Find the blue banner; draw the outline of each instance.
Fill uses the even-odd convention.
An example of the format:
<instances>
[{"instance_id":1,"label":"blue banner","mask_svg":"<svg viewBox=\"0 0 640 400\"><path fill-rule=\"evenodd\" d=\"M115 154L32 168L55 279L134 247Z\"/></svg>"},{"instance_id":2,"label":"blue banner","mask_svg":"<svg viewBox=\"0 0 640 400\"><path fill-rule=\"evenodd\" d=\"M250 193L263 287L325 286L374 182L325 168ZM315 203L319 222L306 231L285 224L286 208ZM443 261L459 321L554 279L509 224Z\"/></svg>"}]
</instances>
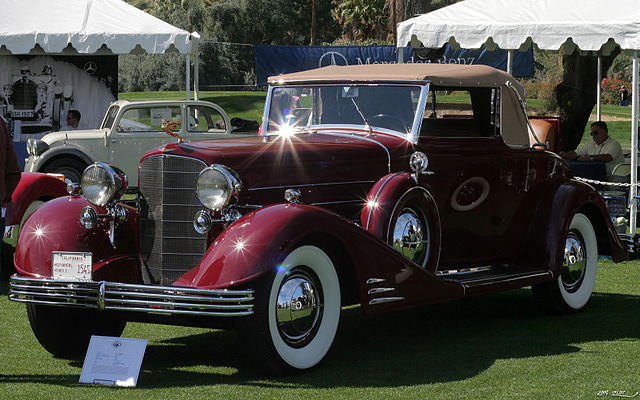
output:
<instances>
[{"instance_id":1,"label":"blue banner","mask_svg":"<svg viewBox=\"0 0 640 400\"><path fill-rule=\"evenodd\" d=\"M394 46L292 46L254 45L253 47L258 85L267 85L267 77L276 75L317 68L329 65L354 65L388 63L398 63L398 49ZM473 50L467 49L453 50L448 44L441 49L420 49L416 51L409 47L405 48L404 63L442 63L471 65L476 64L488 65L506 71L507 51L497 48L493 51L488 51L484 47ZM527 52L514 51L513 77L528 77L533 76L533 51L531 47Z\"/></svg>"}]
</instances>

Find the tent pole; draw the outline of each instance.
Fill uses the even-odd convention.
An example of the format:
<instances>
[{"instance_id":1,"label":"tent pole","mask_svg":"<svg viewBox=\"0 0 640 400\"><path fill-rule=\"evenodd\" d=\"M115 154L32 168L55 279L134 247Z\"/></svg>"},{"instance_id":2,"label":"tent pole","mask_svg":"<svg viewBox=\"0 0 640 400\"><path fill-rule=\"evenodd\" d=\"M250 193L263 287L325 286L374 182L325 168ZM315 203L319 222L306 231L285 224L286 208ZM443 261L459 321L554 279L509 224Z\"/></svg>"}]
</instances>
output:
<instances>
[{"instance_id":1,"label":"tent pole","mask_svg":"<svg viewBox=\"0 0 640 400\"><path fill-rule=\"evenodd\" d=\"M399 47L397 48L398 54L398 63L404 63L404 51L405 47Z\"/></svg>"},{"instance_id":2,"label":"tent pole","mask_svg":"<svg viewBox=\"0 0 640 400\"><path fill-rule=\"evenodd\" d=\"M506 72L511 75L512 75L513 65L514 50L513 49L509 49L507 52L507 61Z\"/></svg>"},{"instance_id":3,"label":"tent pole","mask_svg":"<svg viewBox=\"0 0 640 400\"><path fill-rule=\"evenodd\" d=\"M602 70L602 58L601 54L598 54L597 61L597 85L596 83L597 91L597 116L596 120L599 121L601 120L601 92Z\"/></svg>"},{"instance_id":4,"label":"tent pole","mask_svg":"<svg viewBox=\"0 0 640 400\"><path fill-rule=\"evenodd\" d=\"M194 54L194 88L193 87L194 95L194 100L199 100L199 52L196 48L196 50Z\"/></svg>"},{"instance_id":5,"label":"tent pole","mask_svg":"<svg viewBox=\"0 0 640 400\"><path fill-rule=\"evenodd\" d=\"M637 206L636 200L637 192L637 185L638 143L638 102L639 98L638 93L639 88L638 83L639 76L638 59L638 51L634 49L633 58L632 107L631 134L631 174L630 203L630 232L633 236L636 232Z\"/></svg>"},{"instance_id":6,"label":"tent pole","mask_svg":"<svg viewBox=\"0 0 640 400\"><path fill-rule=\"evenodd\" d=\"M190 75L190 63L191 65L190 58L190 54L188 54L187 53L185 62L186 64L186 72L185 77L186 83L185 88L186 88L185 92L186 100L190 100L190 80L191 82Z\"/></svg>"}]
</instances>

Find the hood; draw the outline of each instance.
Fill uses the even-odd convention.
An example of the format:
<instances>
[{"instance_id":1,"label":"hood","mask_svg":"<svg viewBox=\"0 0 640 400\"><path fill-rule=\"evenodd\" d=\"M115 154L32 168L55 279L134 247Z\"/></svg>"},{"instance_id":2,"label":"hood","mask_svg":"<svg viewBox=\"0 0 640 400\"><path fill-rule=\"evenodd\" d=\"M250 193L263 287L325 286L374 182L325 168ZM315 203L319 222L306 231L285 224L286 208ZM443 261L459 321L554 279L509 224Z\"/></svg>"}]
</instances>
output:
<instances>
[{"instance_id":1,"label":"hood","mask_svg":"<svg viewBox=\"0 0 640 400\"><path fill-rule=\"evenodd\" d=\"M210 141L188 142L168 145L146 154L151 155L161 153L198 158L208 164L222 164L236 171L240 176L246 188L252 189L285 186L291 187L341 182L374 181L389 173L390 160L395 148L409 145L404 139L388 135L373 135L351 134L345 131L332 131L328 132L297 134L288 138L274 136L231 139Z\"/></svg>"}]
</instances>

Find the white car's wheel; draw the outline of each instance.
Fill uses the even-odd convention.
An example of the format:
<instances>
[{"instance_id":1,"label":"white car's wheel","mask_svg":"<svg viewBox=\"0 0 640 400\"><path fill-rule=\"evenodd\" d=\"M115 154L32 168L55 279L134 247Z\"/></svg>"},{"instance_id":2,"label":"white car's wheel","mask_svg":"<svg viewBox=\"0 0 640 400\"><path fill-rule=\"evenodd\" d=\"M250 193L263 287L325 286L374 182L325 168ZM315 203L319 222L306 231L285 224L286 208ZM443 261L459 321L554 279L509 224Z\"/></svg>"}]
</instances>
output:
<instances>
[{"instance_id":1,"label":"white car's wheel","mask_svg":"<svg viewBox=\"0 0 640 400\"><path fill-rule=\"evenodd\" d=\"M592 293L594 287L597 271L598 253L596 236L592 224L584 214L578 213L572 219L568 233L565 239L563 263L561 273L556 281L545 284L533 286L534 295L544 306L555 312L566 313L580 310L586 305Z\"/></svg>"},{"instance_id":2,"label":"white car's wheel","mask_svg":"<svg viewBox=\"0 0 640 400\"><path fill-rule=\"evenodd\" d=\"M333 342L339 322L341 305L340 285L334 264L328 255L320 248L310 245L303 245L290 252L283 261L276 267L264 288L256 293L256 305L251 322L241 334L253 348L252 357L258 355L265 366L274 373L283 373L308 369L316 365L325 357Z\"/></svg>"}]
</instances>

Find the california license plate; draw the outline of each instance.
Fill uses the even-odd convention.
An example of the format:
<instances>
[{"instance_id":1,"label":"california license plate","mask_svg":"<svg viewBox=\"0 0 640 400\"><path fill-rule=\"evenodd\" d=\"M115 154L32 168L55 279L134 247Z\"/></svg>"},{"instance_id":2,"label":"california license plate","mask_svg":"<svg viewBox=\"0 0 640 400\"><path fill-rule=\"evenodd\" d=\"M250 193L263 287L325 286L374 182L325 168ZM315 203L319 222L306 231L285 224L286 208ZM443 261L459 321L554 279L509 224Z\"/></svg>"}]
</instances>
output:
<instances>
[{"instance_id":1,"label":"california license plate","mask_svg":"<svg viewBox=\"0 0 640 400\"><path fill-rule=\"evenodd\" d=\"M52 254L52 279L57 280L86 281L92 281L92 253L88 252L64 252L54 251Z\"/></svg>"}]
</instances>

